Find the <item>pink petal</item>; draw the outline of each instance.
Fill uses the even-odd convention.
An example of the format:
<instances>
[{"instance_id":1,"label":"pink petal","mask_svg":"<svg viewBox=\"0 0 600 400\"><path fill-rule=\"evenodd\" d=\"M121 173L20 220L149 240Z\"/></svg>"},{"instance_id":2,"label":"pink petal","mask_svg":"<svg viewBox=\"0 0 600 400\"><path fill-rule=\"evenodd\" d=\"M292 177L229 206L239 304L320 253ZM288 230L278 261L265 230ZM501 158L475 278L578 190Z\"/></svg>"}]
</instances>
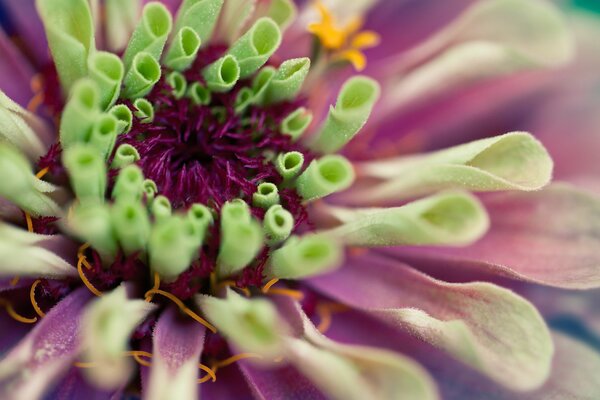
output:
<instances>
[{"instance_id":1,"label":"pink petal","mask_svg":"<svg viewBox=\"0 0 600 400\"><path fill-rule=\"evenodd\" d=\"M196 399L198 395L198 385L196 381L198 376L198 365L203 347L206 328L188 318L181 316L176 309L170 308L162 313L155 327L153 338L153 356L148 385L148 389L144 397L148 399L161 399L170 394L181 399L184 392L188 399Z\"/></svg>"},{"instance_id":2,"label":"pink petal","mask_svg":"<svg viewBox=\"0 0 600 400\"><path fill-rule=\"evenodd\" d=\"M53 385L59 377L69 369L80 351L79 326L81 316L87 302L91 296L90 292L85 288L80 288L75 291L59 302L35 327L17 346L12 349L0 363L1 399L38 399Z\"/></svg>"},{"instance_id":3,"label":"pink petal","mask_svg":"<svg viewBox=\"0 0 600 400\"><path fill-rule=\"evenodd\" d=\"M491 228L487 235L473 245L463 248L398 248L385 251L434 276L444 279L467 276L469 280L479 280L495 275L565 288L584 289L600 287L600 253L598 249L598 236L600 232L600 199L565 185L553 185L540 192L528 193L505 193L486 197L484 202L491 216Z\"/></svg>"},{"instance_id":4,"label":"pink petal","mask_svg":"<svg viewBox=\"0 0 600 400\"><path fill-rule=\"evenodd\" d=\"M547 377L553 350L547 327L533 306L524 299L505 289L486 283L453 284L435 280L403 264L371 255L363 257L350 258L345 266L335 273L311 279L310 283L320 291L343 303L365 311L399 329L408 331L417 337L440 348L501 384L516 390L530 390L540 386Z\"/></svg>"},{"instance_id":5,"label":"pink petal","mask_svg":"<svg viewBox=\"0 0 600 400\"><path fill-rule=\"evenodd\" d=\"M48 48L44 30L36 9L34 0L19 0L17 1L7 1L3 2L3 7L5 8L11 23L14 27L17 35L25 47L25 51L32 54L39 66L49 61L50 54Z\"/></svg>"}]
</instances>

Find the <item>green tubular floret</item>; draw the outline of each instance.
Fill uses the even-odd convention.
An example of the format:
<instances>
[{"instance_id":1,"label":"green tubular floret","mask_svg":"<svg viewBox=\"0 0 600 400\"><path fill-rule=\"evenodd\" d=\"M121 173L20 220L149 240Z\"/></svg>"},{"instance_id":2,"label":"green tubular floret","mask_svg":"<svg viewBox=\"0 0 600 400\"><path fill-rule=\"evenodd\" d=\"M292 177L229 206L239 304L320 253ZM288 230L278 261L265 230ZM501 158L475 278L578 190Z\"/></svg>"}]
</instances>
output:
<instances>
[{"instance_id":1,"label":"green tubular floret","mask_svg":"<svg viewBox=\"0 0 600 400\"><path fill-rule=\"evenodd\" d=\"M271 104L278 103L295 99L300 91L303 83L310 69L310 59L306 58L290 59L283 62L268 85L265 100L265 104Z\"/></svg>"},{"instance_id":2,"label":"green tubular floret","mask_svg":"<svg viewBox=\"0 0 600 400\"><path fill-rule=\"evenodd\" d=\"M152 203L158 190L156 183L153 180L149 179L145 179L142 184L143 192L145 196L147 204L148 204Z\"/></svg>"},{"instance_id":3,"label":"green tubular floret","mask_svg":"<svg viewBox=\"0 0 600 400\"><path fill-rule=\"evenodd\" d=\"M120 245L126 255L130 255L139 251L145 251L151 231L151 226L148 214L145 208L140 201L132 199L119 199L113 206L111 212L111 218L112 224Z\"/></svg>"},{"instance_id":4,"label":"green tubular floret","mask_svg":"<svg viewBox=\"0 0 600 400\"><path fill-rule=\"evenodd\" d=\"M203 243L208 227L213 224L214 220L211 210L207 207L198 203L194 203L188 211L188 218L196 225L199 237L198 238L200 244Z\"/></svg>"},{"instance_id":5,"label":"green tubular floret","mask_svg":"<svg viewBox=\"0 0 600 400\"><path fill-rule=\"evenodd\" d=\"M175 280L178 276L188 268L193 260L198 254L196 232L193 232L189 229L195 229L192 224L186 223L185 219L178 216L172 216L156 223L151 232L148 250L150 258L150 267L161 276L164 280L169 281Z\"/></svg>"},{"instance_id":6,"label":"green tubular floret","mask_svg":"<svg viewBox=\"0 0 600 400\"><path fill-rule=\"evenodd\" d=\"M151 102L144 98L139 98L134 101L133 105L136 110L134 113L137 118L140 119L140 122L145 124L153 122L154 118L154 107Z\"/></svg>"},{"instance_id":7,"label":"green tubular floret","mask_svg":"<svg viewBox=\"0 0 600 400\"><path fill-rule=\"evenodd\" d=\"M161 74L161 69L157 60L152 57L149 53L143 52L139 52L135 57L130 68L127 73L124 80L125 88L123 94L126 98L133 99L142 97L149 93L157 82L159 81Z\"/></svg>"},{"instance_id":8,"label":"green tubular floret","mask_svg":"<svg viewBox=\"0 0 600 400\"><path fill-rule=\"evenodd\" d=\"M297 190L304 200L308 201L324 197L330 194L344 190L351 186L355 178L355 174L352 165L345 157L338 155L328 155L316 160L312 161L305 171L297 178L296 185Z\"/></svg>"},{"instance_id":9,"label":"green tubular floret","mask_svg":"<svg viewBox=\"0 0 600 400\"><path fill-rule=\"evenodd\" d=\"M175 27L177 31L185 27L189 27L195 31L203 44L207 44L211 36L223 5L223 0L184 0L179 9L176 20Z\"/></svg>"},{"instance_id":10,"label":"green tubular floret","mask_svg":"<svg viewBox=\"0 0 600 400\"><path fill-rule=\"evenodd\" d=\"M296 6L292 0L272 0L267 11L266 15L274 20L278 25L282 31L286 29L294 20L297 14L297 10Z\"/></svg>"},{"instance_id":11,"label":"green tubular floret","mask_svg":"<svg viewBox=\"0 0 600 400\"><path fill-rule=\"evenodd\" d=\"M298 140L310 125L312 121L313 117L312 112L303 107L300 107L287 116L281 123L280 130L282 134L290 136L294 142L295 141Z\"/></svg>"},{"instance_id":12,"label":"green tubular floret","mask_svg":"<svg viewBox=\"0 0 600 400\"><path fill-rule=\"evenodd\" d=\"M124 75L124 67L122 62L119 57L111 53L99 51L91 54L88 60L88 69L90 78L95 82L99 90L100 98L100 106L102 110L106 110L112 106L118 98L120 93L121 85Z\"/></svg>"},{"instance_id":13,"label":"green tubular floret","mask_svg":"<svg viewBox=\"0 0 600 400\"><path fill-rule=\"evenodd\" d=\"M44 25L49 46L55 63L64 93L68 93L74 83L87 74L87 65L88 55L94 51L94 27L88 0L36 0L37 10Z\"/></svg>"},{"instance_id":14,"label":"green tubular floret","mask_svg":"<svg viewBox=\"0 0 600 400\"><path fill-rule=\"evenodd\" d=\"M256 191L253 195L253 206L260 207L266 209L274 205L279 203L280 199L277 186L275 184L268 182L264 182L259 184Z\"/></svg>"},{"instance_id":15,"label":"green tubular floret","mask_svg":"<svg viewBox=\"0 0 600 400\"><path fill-rule=\"evenodd\" d=\"M60 141L63 148L66 148L76 144L86 142L89 140L93 126L100 113L100 94L97 86L91 79L85 78L79 81L74 85L69 98L66 104L61 118L60 129Z\"/></svg>"},{"instance_id":16,"label":"green tubular floret","mask_svg":"<svg viewBox=\"0 0 600 400\"><path fill-rule=\"evenodd\" d=\"M222 277L232 275L246 267L256 256L263 246L263 236L260 224L251 216L248 205L240 201L227 202L222 208L221 213L221 241L219 253L217 261L217 276Z\"/></svg>"},{"instance_id":17,"label":"green tubular floret","mask_svg":"<svg viewBox=\"0 0 600 400\"><path fill-rule=\"evenodd\" d=\"M112 262L117 253L118 249L117 239L115 235L111 221L111 213L108 205L99 203L92 203L90 204L78 204L74 206L67 220L68 228L81 240L89 243L99 254L104 263L108 263Z\"/></svg>"},{"instance_id":18,"label":"green tubular floret","mask_svg":"<svg viewBox=\"0 0 600 400\"><path fill-rule=\"evenodd\" d=\"M370 78L362 76L356 76L348 80L343 86L338 96L335 107L331 107L327 118L320 130L309 146L314 150L323 153L334 153L343 147L357 134L367 121L375 103L378 99L380 94L380 86L376 81Z\"/></svg>"},{"instance_id":19,"label":"green tubular floret","mask_svg":"<svg viewBox=\"0 0 600 400\"><path fill-rule=\"evenodd\" d=\"M320 274L333 270L341 265L343 254L342 248L338 242L328 236L322 235L308 235L301 237L293 237L287 240L284 246L272 253L269 262L268 272L271 276L283 279L296 279L303 278Z\"/></svg>"},{"instance_id":20,"label":"green tubular floret","mask_svg":"<svg viewBox=\"0 0 600 400\"><path fill-rule=\"evenodd\" d=\"M121 169L115 183L112 193L112 198L117 201L126 200L140 201L143 194L143 190L144 176L142 171L137 165L130 165Z\"/></svg>"},{"instance_id":21,"label":"green tubular floret","mask_svg":"<svg viewBox=\"0 0 600 400\"><path fill-rule=\"evenodd\" d=\"M119 104L114 106L109 110L109 114L113 115L118 121L118 130L119 134L128 133L132 126L133 115L130 109L126 105L122 104Z\"/></svg>"},{"instance_id":22,"label":"green tubular floret","mask_svg":"<svg viewBox=\"0 0 600 400\"><path fill-rule=\"evenodd\" d=\"M275 160L275 166L277 170L284 180L286 182L291 180L297 177L300 173L302 169L304 162L304 156L301 152L293 151L291 152L283 153L279 154Z\"/></svg>"},{"instance_id":23,"label":"green tubular floret","mask_svg":"<svg viewBox=\"0 0 600 400\"><path fill-rule=\"evenodd\" d=\"M207 86L211 91L218 92L226 92L232 89L240 77L240 68L237 59L230 55L226 55L208 66L203 71L203 75L206 81Z\"/></svg>"},{"instance_id":24,"label":"green tubular floret","mask_svg":"<svg viewBox=\"0 0 600 400\"><path fill-rule=\"evenodd\" d=\"M116 118L110 114L101 114L96 120L92 128L89 144L96 148L99 153L103 156L104 160L107 160L113 151L118 133L119 126Z\"/></svg>"},{"instance_id":25,"label":"green tubular floret","mask_svg":"<svg viewBox=\"0 0 600 400\"><path fill-rule=\"evenodd\" d=\"M173 70L182 71L188 68L195 60L201 44L200 38L196 32L189 27L182 27L178 32L175 38L171 44L164 60L164 64Z\"/></svg>"},{"instance_id":26,"label":"green tubular floret","mask_svg":"<svg viewBox=\"0 0 600 400\"><path fill-rule=\"evenodd\" d=\"M264 104L267 93L267 90L271 81L274 77L277 72L275 68L270 66L266 66L259 71L254 78L252 82L252 89L254 93L254 97L253 102L257 104Z\"/></svg>"},{"instance_id":27,"label":"green tubular floret","mask_svg":"<svg viewBox=\"0 0 600 400\"><path fill-rule=\"evenodd\" d=\"M46 194L55 190L54 186L40 180L33 173L32 168L28 160L20 151L8 144L0 141L0 197L4 198L15 204L24 211L35 216L57 216L61 215L60 207Z\"/></svg>"},{"instance_id":28,"label":"green tubular floret","mask_svg":"<svg viewBox=\"0 0 600 400\"><path fill-rule=\"evenodd\" d=\"M270 246L281 242L287 239L291 233L294 227L294 219L291 213L278 204L277 204L270 207L265 214L263 221L263 228L267 241Z\"/></svg>"},{"instance_id":29,"label":"green tubular floret","mask_svg":"<svg viewBox=\"0 0 600 400\"><path fill-rule=\"evenodd\" d=\"M134 163L140 159L140 156L136 148L129 144L121 144L117 149L114 156L111 168L116 169L122 168Z\"/></svg>"},{"instance_id":30,"label":"green tubular floret","mask_svg":"<svg viewBox=\"0 0 600 400\"><path fill-rule=\"evenodd\" d=\"M177 99L181 98L185 95L187 88L187 82L184 76L180 72L174 71L167 76L167 83L171 86L172 90L173 97Z\"/></svg>"},{"instance_id":31,"label":"green tubular floret","mask_svg":"<svg viewBox=\"0 0 600 400\"><path fill-rule=\"evenodd\" d=\"M71 184L76 196L80 202L104 202L105 194L107 186L107 171L106 164L101 154L93 147L89 145L78 144L64 150L63 155L63 162L69 174Z\"/></svg>"},{"instance_id":32,"label":"green tubular floret","mask_svg":"<svg viewBox=\"0 0 600 400\"><path fill-rule=\"evenodd\" d=\"M162 53L163 49L172 27L172 18L170 13L162 3L158 2L150 2L144 7L141 18L133 33L123 56L123 61L127 69L130 69L135 62L135 57L142 52L146 53L158 62Z\"/></svg>"},{"instance_id":33,"label":"green tubular floret","mask_svg":"<svg viewBox=\"0 0 600 400\"><path fill-rule=\"evenodd\" d=\"M255 22L253 26L230 47L228 53L236 57L239 63L241 78L246 78L262 67L279 46L281 42L281 32L277 24L271 18L260 18Z\"/></svg>"},{"instance_id":34,"label":"green tubular floret","mask_svg":"<svg viewBox=\"0 0 600 400\"><path fill-rule=\"evenodd\" d=\"M235 105L235 110L236 114L240 114L244 112L247 108L249 106L253 103L254 93L251 88L247 87L243 87L238 93L236 98Z\"/></svg>"},{"instance_id":35,"label":"green tubular floret","mask_svg":"<svg viewBox=\"0 0 600 400\"><path fill-rule=\"evenodd\" d=\"M210 104L211 100L211 94L209 90L199 82L194 82L188 87L187 96L192 100L195 105L206 105Z\"/></svg>"},{"instance_id":36,"label":"green tubular floret","mask_svg":"<svg viewBox=\"0 0 600 400\"><path fill-rule=\"evenodd\" d=\"M159 195L154 198L151 205L151 212L156 222L164 221L164 220L169 218L172 214L172 206L168 198L162 195Z\"/></svg>"}]
</instances>

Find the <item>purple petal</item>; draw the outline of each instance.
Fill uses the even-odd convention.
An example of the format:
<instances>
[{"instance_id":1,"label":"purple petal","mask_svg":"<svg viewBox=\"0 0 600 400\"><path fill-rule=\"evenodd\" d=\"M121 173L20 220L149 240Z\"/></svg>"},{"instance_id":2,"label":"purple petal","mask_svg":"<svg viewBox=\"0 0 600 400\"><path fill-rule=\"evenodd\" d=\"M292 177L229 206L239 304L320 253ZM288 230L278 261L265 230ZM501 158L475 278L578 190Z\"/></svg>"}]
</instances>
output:
<instances>
[{"instance_id":1,"label":"purple petal","mask_svg":"<svg viewBox=\"0 0 600 400\"><path fill-rule=\"evenodd\" d=\"M71 365L75 360L80 350L79 329L81 315L87 302L91 296L90 292L85 288L80 288L59 302L16 347L14 347L0 363L0 378L2 382L0 391L3 399L39 399Z\"/></svg>"},{"instance_id":2,"label":"purple petal","mask_svg":"<svg viewBox=\"0 0 600 400\"><path fill-rule=\"evenodd\" d=\"M25 107L33 96L30 86L30 81L34 73L31 67L18 50L8 38L3 30L0 27L0 53L2 56L0 59L0 89L9 97Z\"/></svg>"},{"instance_id":3,"label":"purple petal","mask_svg":"<svg viewBox=\"0 0 600 400\"><path fill-rule=\"evenodd\" d=\"M162 399L171 397L179 399L196 399L198 395L198 385L196 381L198 376L198 364L203 347L206 329L201 325L190 319L182 316L173 307L161 314L154 331L153 342L153 356L147 392L144 397L148 399Z\"/></svg>"},{"instance_id":4,"label":"purple petal","mask_svg":"<svg viewBox=\"0 0 600 400\"><path fill-rule=\"evenodd\" d=\"M44 30L36 9L34 0L19 0L17 1L4 1L3 5L19 38L26 47L25 50L33 56L38 65L43 65L49 61L49 55L47 43Z\"/></svg>"},{"instance_id":5,"label":"purple petal","mask_svg":"<svg viewBox=\"0 0 600 400\"><path fill-rule=\"evenodd\" d=\"M69 400L74 399L97 400L113 400L121 399L122 397L119 392L104 392L90 385L81 374L79 369L73 367L62 381L57 386L53 392L45 397L46 400Z\"/></svg>"},{"instance_id":6,"label":"purple petal","mask_svg":"<svg viewBox=\"0 0 600 400\"><path fill-rule=\"evenodd\" d=\"M600 287L600 255L597 244L600 227L600 199L565 185L554 185L540 192L528 193L505 193L487 197L484 202L491 218L491 228L487 235L473 245L462 248L396 248L383 251L407 262L423 271L441 279L454 281L458 279L479 280L495 275L564 288L581 289Z\"/></svg>"}]
</instances>

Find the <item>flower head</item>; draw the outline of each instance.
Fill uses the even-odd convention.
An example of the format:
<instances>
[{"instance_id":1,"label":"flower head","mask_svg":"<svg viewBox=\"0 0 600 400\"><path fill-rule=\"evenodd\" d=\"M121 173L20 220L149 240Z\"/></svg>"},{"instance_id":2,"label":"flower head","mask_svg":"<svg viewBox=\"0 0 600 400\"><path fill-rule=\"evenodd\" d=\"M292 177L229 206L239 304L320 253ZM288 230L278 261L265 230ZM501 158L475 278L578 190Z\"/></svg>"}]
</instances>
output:
<instances>
[{"instance_id":1,"label":"flower head","mask_svg":"<svg viewBox=\"0 0 600 400\"><path fill-rule=\"evenodd\" d=\"M376 338L405 334L411 357L420 358L417 341L429 343L503 387L519 391L537 390L549 376L554 345L543 319L529 301L491 282L450 283L435 279L395 258L398 246L463 247L484 236L491 223L483 203L470 192L536 191L551 179L552 162L543 145L527 132L513 132L440 150L398 158L358 157L347 147L364 129L375 129L394 109L438 89L435 85L466 58L482 63L457 79L477 79L565 62L570 42L556 10L543 4L528 5L516 0L494 0L472 8L442 36L417 49L402 66L409 74L383 91L377 80L356 74L338 85L337 97L325 108L340 59L360 70L367 64L362 50L378 42L378 34L360 30L364 15L355 15L346 22L321 3L315 3L322 19L307 28L315 37L313 57L281 59L285 31L306 32L293 23L298 8L289 0L257 2L209 0L185 0L174 12L160 2L108 1L92 6L86 0L37 0L52 59L30 82L35 92L26 109L3 94L0 98L0 195L6 203L0 224L2 291L0 302L11 318L23 324L37 324L0 362L0 393L6 398L42 398L65 373L67 381L54 389L56 396L73 397L87 390L118 394L128 388L150 399L231 397L286 398L290 395L341 398L438 398L438 390L430 374L413 359L364 338L363 345L343 344L343 322L362 335L352 319L368 321ZM540 50L547 43L537 35L527 43L480 29L495 15L510 16L526 14L516 25L535 31L550 26L561 47ZM333 314L346 314L341 326L332 323ZM393 82L399 77L382 74Z\"/></svg>"}]
</instances>

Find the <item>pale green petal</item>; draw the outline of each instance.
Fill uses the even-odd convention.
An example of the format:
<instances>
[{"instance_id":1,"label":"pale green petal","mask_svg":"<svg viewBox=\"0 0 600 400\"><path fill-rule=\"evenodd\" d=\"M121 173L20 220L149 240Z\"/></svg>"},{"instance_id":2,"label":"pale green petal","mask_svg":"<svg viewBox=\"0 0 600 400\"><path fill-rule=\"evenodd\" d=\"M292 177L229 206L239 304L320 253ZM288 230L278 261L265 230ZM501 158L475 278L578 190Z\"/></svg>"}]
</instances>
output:
<instances>
[{"instance_id":1,"label":"pale green petal","mask_svg":"<svg viewBox=\"0 0 600 400\"><path fill-rule=\"evenodd\" d=\"M340 90L335 107L331 107L327 118L319 132L309 145L313 150L323 153L335 153L348 143L360 130L368 120L374 105L378 99L380 94L380 88L378 83L372 79L362 76L355 76L347 81Z\"/></svg>"},{"instance_id":2,"label":"pale green petal","mask_svg":"<svg viewBox=\"0 0 600 400\"><path fill-rule=\"evenodd\" d=\"M131 357L125 357L123 353L127 350L131 336L135 329L156 306L149 302L139 299L131 300L127 298L127 289L122 285L93 302L84 313L82 318L81 337L84 350L82 360L94 363L94 368L85 369L84 372L89 380L98 387L106 390L117 389L128 382L135 369L135 363Z\"/></svg>"},{"instance_id":3,"label":"pale green petal","mask_svg":"<svg viewBox=\"0 0 600 400\"><path fill-rule=\"evenodd\" d=\"M178 11L174 30L178 31L184 27L188 27L194 30L200 39L202 45L207 45L210 40L216 23L219 17L221 9L223 5L223 0L184 0Z\"/></svg>"},{"instance_id":4,"label":"pale green petal","mask_svg":"<svg viewBox=\"0 0 600 400\"><path fill-rule=\"evenodd\" d=\"M117 239L113 229L109 206L105 204L96 203L98 204L78 204L73 206L72 212L68 214L65 228L73 235L77 237L83 242L90 243L91 247L99 253L103 261L107 264L114 260L118 250Z\"/></svg>"},{"instance_id":5,"label":"pale green petal","mask_svg":"<svg viewBox=\"0 0 600 400\"><path fill-rule=\"evenodd\" d=\"M6 141L17 148L28 157L31 161L35 161L45 154L46 150L45 146L40 139L39 135L43 135L47 134L48 128L45 123L40 118L23 108L8 97L5 93L0 90L0 142Z\"/></svg>"},{"instance_id":6,"label":"pale green petal","mask_svg":"<svg viewBox=\"0 0 600 400\"><path fill-rule=\"evenodd\" d=\"M263 104L265 100L266 96L268 92L268 88L271 81L274 77L277 71L274 67L270 66L266 66L257 73L253 79L252 84L252 90L254 94L253 102L257 104Z\"/></svg>"},{"instance_id":7,"label":"pale green petal","mask_svg":"<svg viewBox=\"0 0 600 400\"><path fill-rule=\"evenodd\" d=\"M264 182L258 185L257 190L253 195L253 204L255 207L259 207L267 209L274 205L279 203L280 199L277 186L275 184L268 182Z\"/></svg>"},{"instance_id":8,"label":"pale green petal","mask_svg":"<svg viewBox=\"0 0 600 400\"><path fill-rule=\"evenodd\" d=\"M355 179L355 175L352 164L344 157L340 155L327 155L317 160L313 160L307 168L298 178L296 182L296 189L303 199L307 201L318 199L336 192L342 191L350 187Z\"/></svg>"},{"instance_id":9,"label":"pale green petal","mask_svg":"<svg viewBox=\"0 0 600 400\"><path fill-rule=\"evenodd\" d=\"M293 22L297 15L297 7L292 0L272 0L269 2L263 2L258 4L257 7L256 15L269 17L273 19L284 32Z\"/></svg>"},{"instance_id":10,"label":"pale green petal","mask_svg":"<svg viewBox=\"0 0 600 400\"><path fill-rule=\"evenodd\" d=\"M290 235L294 227L294 219L292 214L280 205L277 204L270 207L265 214L263 221L263 230L268 244L273 245L286 240Z\"/></svg>"},{"instance_id":11,"label":"pale green petal","mask_svg":"<svg viewBox=\"0 0 600 400\"><path fill-rule=\"evenodd\" d=\"M158 272L163 280L170 281L174 280L191 265L192 261L198 256L199 241L198 240L199 234L197 225L190 220L176 215L171 216L165 216L155 223L151 232L148 245L148 250L150 258L150 266L154 272ZM158 196L154 200L153 204L162 197Z\"/></svg>"},{"instance_id":12,"label":"pale green petal","mask_svg":"<svg viewBox=\"0 0 600 400\"><path fill-rule=\"evenodd\" d=\"M227 55L217 60L208 66L203 71L203 75L205 79L208 89L215 92L226 92L232 89L240 77L240 67L236 58L230 55Z\"/></svg>"},{"instance_id":13,"label":"pale green petal","mask_svg":"<svg viewBox=\"0 0 600 400\"><path fill-rule=\"evenodd\" d=\"M101 156L107 161L113 151L120 128L119 122L116 117L110 114L103 114L98 117L93 125L89 141L89 144L96 149Z\"/></svg>"},{"instance_id":14,"label":"pale green petal","mask_svg":"<svg viewBox=\"0 0 600 400\"><path fill-rule=\"evenodd\" d=\"M110 168L117 169L122 168L128 165L132 164L140 159L140 156L136 148L128 144L121 144L117 149L112 163Z\"/></svg>"},{"instance_id":15,"label":"pale green petal","mask_svg":"<svg viewBox=\"0 0 600 400\"><path fill-rule=\"evenodd\" d=\"M402 398L414 400L431 400L438 399L438 393L434 382L424 368L414 361L397 353L372 347L337 343L322 335L308 319L301 310L304 324L304 339L287 339L286 357L327 395L333 399L396 399L401 392Z\"/></svg>"},{"instance_id":16,"label":"pale green petal","mask_svg":"<svg viewBox=\"0 0 600 400\"><path fill-rule=\"evenodd\" d=\"M462 246L473 242L481 237L487 230L489 226L489 219L483 206L478 199L468 193L456 192L439 194L412 202L400 207L390 208L377 208L355 209L336 207L328 208L331 214L343 223L339 226L323 233L336 238L346 245L375 247L377 246L416 245L431 245Z\"/></svg>"},{"instance_id":17,"label":"pale green petal","mask_svg":"<svg viewBox=\"0 0 600 400\"><path fill-rule=\"evenodd\" d=\"M284 182L290 181L299 175L302 169L304 162L304 155L299 152L293 151L291 152L283 153L279 154L274 163L277 170L284 180Z\"/></svg>"},{"instance_id":18,"label":"pale green petal","mask_svg":"<svg viewBox=\"0 0 600 400\"><path fill-rule=\"evenodd\" d=\"M299 279L317 275L329 272L341 266L343 259L343 251L342 247L332 236L324 235L308 235L301 237L292 237L286 241L283 247L273 252L269 260L268 274L276 278L289 279Z\"/></svg>"},{"instance_id":19,"label":"pale green petal","mask_svg":"<svg viewBox=\"0 0 600 400\"><path fill-rule=\"evenodd\" d=\"M137 98L133 103L134 107L136 111L134 113L137 118L140 119L140 122L145 124L153 122L154 118L154 107L151 102L144 98Z\"/></svg>"},{"instance_id":20,"label":"pale green petal","mask_svg":"<svg viewBox=\"0 0 600 400\"><path fill-rule=\"evenodd\" d=\"M223 42L231 45L240 35L241 29L247 24L255 9L256 0L227 0L224 5L219 20L219 25L214 39L216 43Z\"/></svg>"},{"instance_id":21,"label":"pale green petal","mask_svg":"<svg viewBox=\"0 0 600 400\"><path fill-rule=\"evenodd\" d=\"M88 55L95 50L93 21L88 1L84 0L36 0L36 5L46 31L46 35L64 92L68 93L72 85L87 74Z\"/></svg>"},{"instance_id":22,"label":"pale green petal","mask_svg":"<svg viewBox=\"0 0 600 400\"><path fill-rule=\"evenodd\" d=\"M297 59L287 60L282 63L268 85L266 95L264 100L265 104L271 104L278 103L295 99L300 91L303 83L310 69L310 58L299 58Z\"/></svg>"},{"instance_id":23,"label":"pale green petal","mask_svg":"<svg viewBox=\"0 0 600 400\"><path fill-rule=\"evenodd\" d=\"M294 142L295 141L298 140L310 125L313 119L313 115L311 111L303 107L301 107L296 110L287 116L282 122L280 127L281 133L290 136Z\"/></svg>"},{"instance_id":24,"label":"pale green petal","mask_svg":"<svg viewBox=\"0 0 600 400\"><path fill-rule=\"evenodd\" d=\"M105 11L106 15L105 22L107 42L108 48L115 53L124 50L132 33L134 30L141 12L141 0L105 0Z\"/></svg>"},{"instance_id":25,"label":"pale green petal","mask_svg":"<svg viewBox=\"0 0 600 400\"><path fill-rule=\"evenodd\" d=\"M34 174L31 166L27 158L16 149L5 143L0 142L0 196L10 201L24 211L34 216L60 216L62 213L60 207L46 194L58 190L54 186L37 178Z\"/></svg>"},{"instance_id":26,"label":"pale green petal","mask_svg":"<svg viewBox=\"0 0 600 400\"><path fill-rule=\"evenodd\" d=\"M271 359L281 355L283 343L282 336L288 328L279 316L275 307L268 299L248 299L243 297L231 290L227 290L227 298L222 299L206 295L196 295L195 300L206 317L228 341L241 351L246 352L258 353L264 357Z\"/></svg>"},{"instance_id":27,"label":"pale green petal","mask_svg":"<svg viewBox=\"0 0 600 400\"><path fill-rule=\"evenodd\" d=\"M115 117L116 117L119 122L119 130L120 134L127 133L130 131L132 125L133 115L130 109L126 105L122 104L119 104L112 107L108 112Z\"/></svg>"},{"instance_id":28,"label":"pale green petal","mask_svg":"<svg viewBox=\"0 0 600 400\"><path fill-rule=\"evenodd\" d=\"M247 78L263 66L270 57L277 49L281 42L281 31L275 22L269 18L261 18L241 37L229 48L228 53L237 59L240 67L240 78Z\"/></svg>"},{"instance_id":29,"label":"pale green petal","mask_svg":"<svg viewBox=\"0 0 600 400\"><path fill-rule=\"evenodd\" d=\"M44 248L43 243L56 241L60 239L57 235L43 235L29 232L0 221L0 261L0 276L7 278L11 278L15 276L29 277L36 278L40 277L53 278L62 278L76 276L77 272L73 265L54 253Z\"/></svg>"},{"instance_id":30,"label":"pale green petal","mask_svg":"<svg viewBox=\"0 0 600 400\"><path fill-rule=\"evenodd\" d=\"M150 2L144 6L141 19L135 29L123 56L123 62L127 70L131 67L137 54L142 52L146 53L158 61L160 58L167 39L172 27L172 16L166 7L161 2Z\"/></svg>"},{"instance_id":31,"label":"pale green petal","mask_svg":"<svg viewBox=\"0 0 600 400\"><path fill-rule=\"evenodd\" d=\"M104 202L107 185L107 170L105 162L101 154L98 153L94 147L87 145L75 145L65 150L62 157L63 163L69 174L71 185L79 201L93 203Z\"/></svg>"},{"instance_id":32,"label":"pale green petal","mask_svg":"<svg viewBox=\"0 0 600 400\"><path fill-rule=\"evenodd\" d=\"M124 199L116 202L113 206L111 212L111 222L123 252L127 256L137 252L145 252L151 230L151 225L147 211L141 202L130 199Z\"/></svg>"},{"instance_id":33,"label":"pale green petal","mask_svg":"<svg viewBox=\"0 0 600 400\"><path fill-rule=\"evenodd\" d=\"M161 77L161 69L157 60L148 53L144 52L140 52L135 56L131 67L127 73L124 80L125 88L122 95L131 99L142 97L149 93Z\"/></svg>"},{"instance_id":34,"label":"pale green petal","mask_svg":"<svg viewBox=\"0 0 600 400\"><path fill-rule=\"evenodd\" d=\"M366 176L383 179L382 182L352 194L351 201L356 204L393 201L434 192L446 188L461 188L476 191L520 190L529 191L541 189L551 180L553 166L553 162L543 145L529 133L521 132L514 132L499 136L476 141L432 153L408 157L363 163L356 166L362 176Z\"/></svg>"},{"instance_id":35,"label":"pale green petal","mask_svg":"<svg viewBox=\"0 0 600 400\"><path fill-rule=\"evenodd\" d=\"M100 107L101 95L98 87L92 79L84 78L75 83L71 91L69 99L66 104L61 117L60 128L60 141L63 149L78 144L84 143L90 141L91 132L96 121L100 114Z\"/></svg>"}]
</instances>

